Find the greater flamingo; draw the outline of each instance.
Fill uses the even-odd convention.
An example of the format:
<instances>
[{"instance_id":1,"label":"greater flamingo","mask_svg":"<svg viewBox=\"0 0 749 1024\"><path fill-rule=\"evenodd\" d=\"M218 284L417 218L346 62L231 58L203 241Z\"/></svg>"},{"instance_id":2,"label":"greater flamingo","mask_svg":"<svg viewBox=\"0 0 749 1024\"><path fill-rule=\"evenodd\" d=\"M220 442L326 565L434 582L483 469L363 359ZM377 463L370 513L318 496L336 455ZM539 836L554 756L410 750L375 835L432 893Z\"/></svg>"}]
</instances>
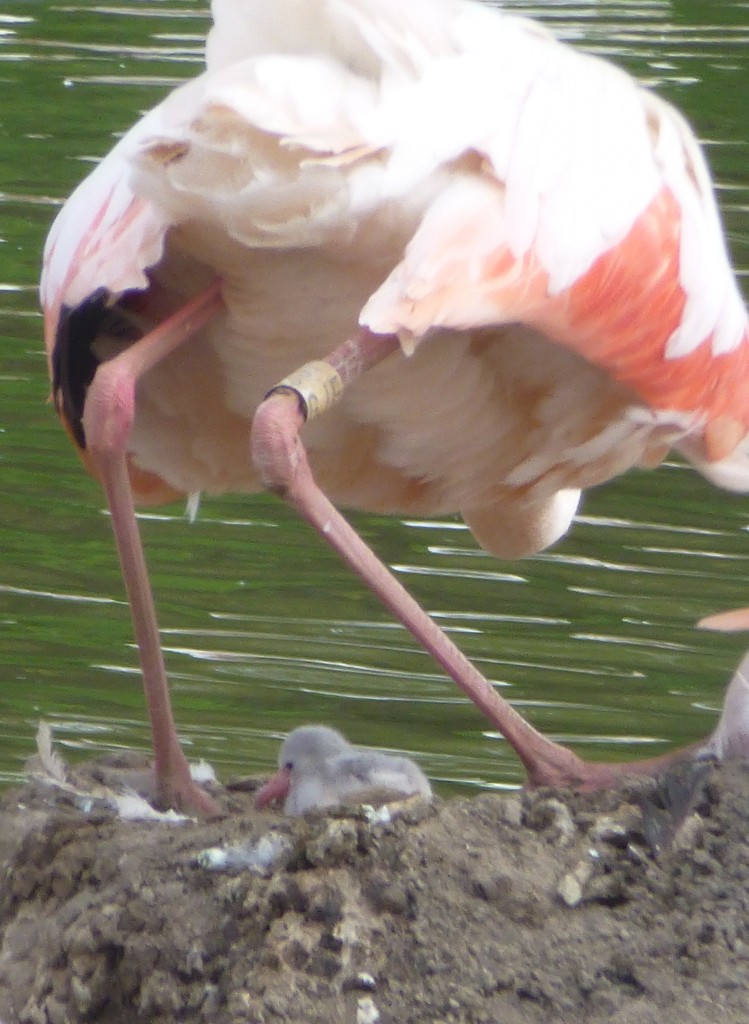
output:
<instances>
[{"instance_id":1,"label":"greater flamingo","mask_svg":"<svg viewBox=\"0 0 749 1024\"><path fill-rule=\"evenodd\" d=\"M705 160L680 114L615 67L557 42L536 24L466 0L214 0L204 75L176 90L134 126L69 199L48 236L41 290L55 403L78 449L106 492L133 616L153 734L160 802L210 812L211 802L191 780L173 723L155 613L133 507L200 492L273 490L290 501L378 595L517 750L531 783L607 786L625 770L656 771L668 758L621 767L588 763L542 736L497 694L367 548L330 502L372 511L420 514L461 512L480 544L502 558L539 551L566 533L582 490L637 465L654 465L674 446L721 487L749 490L749 336L746 311L730 266Z\"/></svg>"}]
</instances>

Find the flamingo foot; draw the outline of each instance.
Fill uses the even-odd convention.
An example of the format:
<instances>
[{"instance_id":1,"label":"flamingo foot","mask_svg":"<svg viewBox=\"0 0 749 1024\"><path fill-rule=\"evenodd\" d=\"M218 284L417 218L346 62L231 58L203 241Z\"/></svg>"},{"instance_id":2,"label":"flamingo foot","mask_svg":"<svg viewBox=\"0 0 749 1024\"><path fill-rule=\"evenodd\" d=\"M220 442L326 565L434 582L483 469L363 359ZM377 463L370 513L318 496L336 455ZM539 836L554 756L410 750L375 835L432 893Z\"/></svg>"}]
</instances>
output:
<instances>
[{"instance_id":1,"label":"flamingo foot","mask_svg":"<svg viewBox=\"0 0 749 1024\"><path fill-rule=\"evenodd\" d=\"M165 765L162 753L155 759L152 771L154 794L153 804L157 809L164 810L173 809L180 812L202 818L211 818L219 816L221 812L215 801L193 780L188 762L181 747L177 745L169 754L168 763Z\"/></svg>"},{"instance_id":2,"label":"flamingo foot","mask_svg":"<svg viewBox=\"0 0 749 1024\"><path fill-rule=\"evenodd\" d=\"M708 615L697 622L697 628L726 632L740 631L749 629L749 608L740 608Z\"/></svg>"}]
</instances>

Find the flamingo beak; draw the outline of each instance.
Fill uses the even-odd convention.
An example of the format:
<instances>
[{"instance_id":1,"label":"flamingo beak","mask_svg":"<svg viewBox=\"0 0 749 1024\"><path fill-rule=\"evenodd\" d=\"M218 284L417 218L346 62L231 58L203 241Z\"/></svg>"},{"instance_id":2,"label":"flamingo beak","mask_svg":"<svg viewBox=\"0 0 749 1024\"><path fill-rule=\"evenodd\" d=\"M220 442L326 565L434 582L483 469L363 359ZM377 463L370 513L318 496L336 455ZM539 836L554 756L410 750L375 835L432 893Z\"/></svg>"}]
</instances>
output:
<instances>
[{"instance_id":1,"label":"flamingo beak","mask_svg":"<svg viewBox=\"0 0 749 1024\"><path fill-rule=\"evenodd\" d=\"M290 769L286 767L282 767L258 790L256 797L256 805L259 809L265 807L274 802L280 802L284 801L289 792L290 786L290 778L291 774Z\"/></svg>"}]
</instances>

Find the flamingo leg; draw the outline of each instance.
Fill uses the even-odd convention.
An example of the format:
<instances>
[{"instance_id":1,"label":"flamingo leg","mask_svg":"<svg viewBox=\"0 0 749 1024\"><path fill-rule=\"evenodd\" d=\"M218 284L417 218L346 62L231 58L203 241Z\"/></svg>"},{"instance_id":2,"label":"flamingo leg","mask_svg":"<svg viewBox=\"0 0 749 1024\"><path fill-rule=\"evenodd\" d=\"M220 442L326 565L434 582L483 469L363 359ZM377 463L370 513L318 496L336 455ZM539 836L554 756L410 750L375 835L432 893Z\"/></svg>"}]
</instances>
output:
<instances>
[{"instance_id":1,"label":"flamingo leg","mask_svg":"<svg viewBox=\"0 0 749 1024\"><path fill-rule=\"evenodd\" d=\"M172 711L153 597L135 511L127 464L127 445L134 417L135 385L144 373L195 333L222 307L219 286L215 284L120 354L99 366L86 396L83 418L87 449L105 491L130 607L142 670L144 688L151 723L157 800L161 805L206 814L216 813L215 803L192 781L187 760L179 743Z\"/></svg>"},{"instance_id":2,"label":"flamingo leg","mask_svg":"<svg viewBox=\"0 0 749 1024\"><path fill-rule=\"evenodd\" d=\"M268 488L286 499L372 590L513 747L525 768L529 785L569 786L582 789L604 788L616 784L623 774L655 774L676 760L690 756L701 744L656 758L624 765L608 765L583 761L570 750L554 742L533 728L489 683L390 572L321 491L313 477L299 433L306 419L325 411L357 376L399 349L397 338L362 332L319 362L308 364L273 388L256 412L251 437L252 456Z\"/></svg>"}]
</instances>

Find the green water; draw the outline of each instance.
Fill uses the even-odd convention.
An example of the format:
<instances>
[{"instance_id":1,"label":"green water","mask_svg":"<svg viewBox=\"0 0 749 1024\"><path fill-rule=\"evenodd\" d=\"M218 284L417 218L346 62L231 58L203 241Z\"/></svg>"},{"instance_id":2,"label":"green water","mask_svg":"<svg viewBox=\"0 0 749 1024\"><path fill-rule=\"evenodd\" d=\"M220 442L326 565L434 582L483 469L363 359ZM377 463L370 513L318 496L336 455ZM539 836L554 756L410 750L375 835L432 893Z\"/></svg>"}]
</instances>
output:
<instances>
[{"instance_id":1,"label":"green water","mask_svg":"<svg viewBox=\"0 0 749 1024\"><path fill-rule=\"evenodd\" d=\"M39 717L50 721L68 756L124 746L148 748L148 733L129 621L108 524L98 487L84 474L50 407L35 290L43 238L60 202L121 131L176 83L198 71L207 18L200 6L158 0L107 5L3 0L0 15L0 782L19 779ZM358 516L355 524L466 651L535 724L589 756L615 758L660 752L709 732L743 639L699 634L691 625L701 614L749 602L746 499L716 492L687 468L669 464L654 473L635 473L590 495L570 536L550 553L519 564L501 564L479 551L460 522L417 523ZM210 758L222 774L269 769L283 731L310 719L337 725L357 741L415 752L444 793L455 787L516 785L521 777L516 760L457 691L294 516L274 498L206 500L194 526L174 507L142 519L180 728L191 755ZM749 5L703 0L631 2L509 4L545 20L564 38L619 62L681 106L707 143L732 250L745 284L749 270Z\"/></svg>"}]
</instances>

